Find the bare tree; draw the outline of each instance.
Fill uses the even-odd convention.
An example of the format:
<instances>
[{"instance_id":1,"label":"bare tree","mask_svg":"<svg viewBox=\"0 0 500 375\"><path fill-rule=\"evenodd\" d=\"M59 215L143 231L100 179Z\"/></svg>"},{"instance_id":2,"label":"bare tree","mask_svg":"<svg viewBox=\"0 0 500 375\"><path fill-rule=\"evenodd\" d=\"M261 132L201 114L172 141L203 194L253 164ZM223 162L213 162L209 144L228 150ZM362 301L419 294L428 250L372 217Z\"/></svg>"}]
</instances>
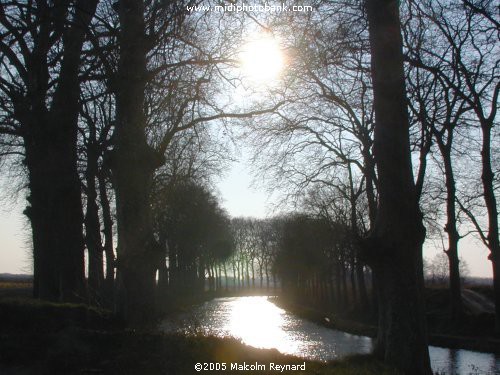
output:
<instances>
[{"instance_id":1,"label":"bare tree","mask_svg":"<svg viewBox=\"0 0 500 375\"><path fill-rule=\"evenodd\" d=\"M379 335L377 340L376 353L389 363L409 374L431 374L427 342L423 295L422 246L425 234L412 173L409 142L409 122L406 101L405 82L399 12L399 2L392 0L367 0L366 5L370 37L375 118L374 150L379 180L379 205L375 222L367 247L367 251L373 271L377 276L379 299Z\"/></svg>"},{"instance_id":2,"label":"bare tree","mask_svg":"<svg viewBox=\"0 0 500 375\"><path fill-rule=\"evenodd\" d=\"M116 77L116 127L114 137L114 148L111 160L117 207L118 233L118 256L117 263L121 281L121 297L120 310L130 324L138 324L149 320L149 315L154 313L154 273L162 258L162 251L154 239L151 223L151 212L148 201L155 171L164 162L164 155L176 134L209 122L226 119L240 119L260 115L278 109L280 102L267 108L250 109L244 112L233 111L217 102L216 89L225 72L224 67L235 62L229 57L231 50L224 34L219 39L192 25L205 23L206 29L217 25L196 15L186 21L185 4L156 2L147 3L124 0L116 3L120 21L119 35L120 55ZM146 310L143 306L153 306ZM200 43L191 43L196 39Z\"/></svg>"},{"instance_id":3,"label":"bare tree","mask_svg":"<svg viewBox=\"0 0 500 375\"><path fill-rule=\"evenodd\" d=\"M87 30L96 8L97 0L89 1L65 1L58 3L39 2L35 4L15 1L0 5L0 19L2 38L0 43L2 71L1 88L4 108L9 114L8 121L1 125L1 132L21 137L25 153L25 162L28 172L30 194L28 198L29 204L25 212L30 220L33 233L34 261L34 295L40 298L54 300L70 300L82 298L84 293L83 239L82 230L83 221L80 185L77 168L77 140L79 104L79 72L82 50Z\"/></svg>"},{"instance_id":4,"label":"bare tree","mask_svg":"<svg viewBox=\"0 0 500 375\"><path fill-rule=\"evenodd\" d=\"M461 237L458 231L458 225L456 205L457 194L456 179L457 174L454 165L459 163L459 155L453 150L459 146L460 139L456 140L460 136L459 125L464 128L466 134L471 135L465 125L464 116L470 108L462 98L444 80L428 71L417 66L413 67L410 65L407 81L410 88L410 101L409 107L414 118L420 123L422 135L425 139L427 151L431 149L431 136L434 139L442 160L442 166L446 195L446 223L444 229L448 237L448 247L445 252L449 260L450 303L452 319L458 323L463 314L459 266L458 243ZM405 25L405 43L408 55L413 55L432 60L437 41L434 34L427 35L432 29L425 20L417 16L415 22L410 22ZM456 85L460 85L458 76L454 75L449 78ZM440 66L439 62L435 66Z\"/></svg>"},{"instance_id":5,"label":"bare tree","mask_svg":"<svg viewBox=\"0 0 500 375\"><path fill-rule=\"evenodd\" d=\"M417 55L411 55L408 59L411 64L427 70L432 73L460 98L470 110L466 118L469 122L476 123L481 133L481 168L482 198L487 211L488 221L483 227L469 208L461 203L461 209L468 215L483 241L490 251L489 258L492 262L494 279L496 314L495 322L496 330L500 330L500 283L498 259L500 251L497 199L495 191L494 166L495 158L492 152L492 139L495 135L493 130L496 123L500 86L498 70L499 62L497 50L499 41L498 36L498 24L496 9L493 1L472 2L466 1L448 3L440 2L413 3L419 15L427 20L442 41L447 53L439 56L432 52L433 60Z\"/></svg>"},{"instance_id":6,"label":"bare tree","mask_svg":"<svg viewBox=\"0 0 500 375\"><path fill-rule=\"evenodd\" d=\"M112 228L113 224L109 196L109 189L107 185L109 181L109 168L106 164L105 160L110 149L115 109L114 104L114 96L108 92L106 85L99 81L95 82L90 79L82 84L80 119L81 149L80 153L85 165L82 175L83 187L86 205L84 220L85 228L85 240L88 253L88 284L90 297L98 302L105 302L111 304L114 279L114 256ZM104 253L106 257L106 278L104 275ZM101 229L101 215L102 217L102 232Z\"/></svg>"}]
</instances>

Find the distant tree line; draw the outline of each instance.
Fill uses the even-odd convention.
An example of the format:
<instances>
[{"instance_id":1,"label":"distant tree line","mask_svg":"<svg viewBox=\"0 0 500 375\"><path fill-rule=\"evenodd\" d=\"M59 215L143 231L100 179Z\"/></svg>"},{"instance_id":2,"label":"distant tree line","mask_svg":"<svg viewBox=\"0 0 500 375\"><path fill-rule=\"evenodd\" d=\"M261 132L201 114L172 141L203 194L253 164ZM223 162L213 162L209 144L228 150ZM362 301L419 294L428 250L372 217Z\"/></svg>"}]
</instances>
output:
<instances>
[{"instance_id":1,"label":"distant tree line","mask_svg":"<svg viewBox=\"0 0 500 375\"><path fill-rule=\"evenodd\" d=\"M298 301L327 306L336 310L359 308L367 309L372 305L370 301L371 273L368 267L358 258L359 244L348 227L339 222L333 222L304 213L296 213L264 219L237 217L225 223L227 243L217 244L220 256L214 258L204 272L193 267L193 274L200 276L193 280L199 280L199 291L206 289L219 292L255 289L268 290L269 293L283 293L288 297ZM171 265L175 255L167 254L169 266L168 273L177 272ZM192 212L194 216L201 216L198 211L185 210L184 215L189 216L188 212ZM184 293L195 290L194 285L183 280L189 286ZM203 251L195 251L192 256L201 256ZM185 239L194 237L191 235L180 237ZM189 229L194 235L197 229ZM188 255L184 250L182 256Z\"/></svg>"},{"instance_id":2,"label":"distant tree line","mask_svg":"<svg viewBox=\"0 0 500 375\"><path fill-rule=\"evenodd\" d=\"M159 274L159 292L167 298L169 293L192 295L205 291L206 275L210 284L210 289L215 289L214 280L218 280L219 272L219 266L233 253L234 243L227 214L220 208L216 199L206 188L189 181L184 181L172 186L160 186L161 191L157 191L154 209L155 217L154 224L160 247L166 250L162 258Z\"/></svg>"}]
</instances>

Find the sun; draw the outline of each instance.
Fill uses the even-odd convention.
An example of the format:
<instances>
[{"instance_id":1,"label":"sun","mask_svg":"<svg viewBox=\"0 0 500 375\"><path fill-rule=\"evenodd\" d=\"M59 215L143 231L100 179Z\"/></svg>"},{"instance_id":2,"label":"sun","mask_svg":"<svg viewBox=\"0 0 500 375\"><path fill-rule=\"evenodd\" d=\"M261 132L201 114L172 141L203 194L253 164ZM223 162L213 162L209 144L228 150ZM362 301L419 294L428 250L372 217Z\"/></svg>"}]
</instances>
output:
<instances>
[{"instance_id":1,"label":"sun","mask_svg":"<svg viewBox=\"0 0 500 375\"><path fill-rule=\"evenodd\" d=\"M260 85L264 84L268 84L279 78L284 66L284 58L280 44L278 40L268 33L262 33L255 36L247 41L243 46L240 53L240 67L245 77Z\"/></svg>"}]
</instances>

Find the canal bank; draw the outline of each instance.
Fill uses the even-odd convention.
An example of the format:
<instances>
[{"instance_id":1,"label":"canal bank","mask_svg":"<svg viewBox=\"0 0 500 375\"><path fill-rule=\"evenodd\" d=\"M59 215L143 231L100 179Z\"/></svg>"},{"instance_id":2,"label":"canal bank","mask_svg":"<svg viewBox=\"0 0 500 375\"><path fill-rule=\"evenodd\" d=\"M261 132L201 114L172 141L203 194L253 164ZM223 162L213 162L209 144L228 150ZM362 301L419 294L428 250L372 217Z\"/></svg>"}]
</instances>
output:
<instances>
[{"instance_id":1,"label":"canal bank","mask_svg":"<svg viewBox=\"0 0 500 375\"><path fill-rule=\"evenodd\" d=\"M299 316L331 329L336 329L358 335L369 336L367 337L375 338L377 334L377 327L363 322L340 318L330 313L288 301L282 298L275 297L269 300L278 306ZM463 349L475 351L492 353L500 355L500 340L492 337L479 336L475 337L445 334L431 333L429 335L429 344L435 346L444 347L454 349Z\"/></svg>"}]
</instances>

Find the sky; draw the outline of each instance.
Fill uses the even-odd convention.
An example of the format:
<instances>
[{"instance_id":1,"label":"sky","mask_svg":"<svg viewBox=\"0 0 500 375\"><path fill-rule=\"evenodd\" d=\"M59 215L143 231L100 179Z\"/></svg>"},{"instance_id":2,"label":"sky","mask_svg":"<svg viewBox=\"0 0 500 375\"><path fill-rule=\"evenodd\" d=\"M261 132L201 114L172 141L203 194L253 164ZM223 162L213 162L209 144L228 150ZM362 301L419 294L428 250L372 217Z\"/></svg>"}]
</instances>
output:
<instances>
[{"instance_id":1,"label":"sky","mask_svg":"<svg viewBox=\"0 0 500 375\"><path fill-rule=\"evenodd\" d=\"M217 185L221 199L221 205L224 207L231 217L246 216L259 218L263 218L269 215L271 210L267 207L269 202L264 187L257 187L252 185L252 178L247 164L243 161L238 161L233 163L231 168L227 174L221 179Z\"/></svg>"},{"instance_id":2,"label":"sky","mask_svg":"<svg viewBox=\"0 0 500 375\"><path fill-rule=\"evenodd\" d=\"M28 247L27 243L27 239L30 234L26 228L26 219L22 213L24 202L21 201L17 204L8 204L9 207L0 209L0 273L12 273L16 274L23 273L31 273Z\"/></svg>"}]
</instances>

